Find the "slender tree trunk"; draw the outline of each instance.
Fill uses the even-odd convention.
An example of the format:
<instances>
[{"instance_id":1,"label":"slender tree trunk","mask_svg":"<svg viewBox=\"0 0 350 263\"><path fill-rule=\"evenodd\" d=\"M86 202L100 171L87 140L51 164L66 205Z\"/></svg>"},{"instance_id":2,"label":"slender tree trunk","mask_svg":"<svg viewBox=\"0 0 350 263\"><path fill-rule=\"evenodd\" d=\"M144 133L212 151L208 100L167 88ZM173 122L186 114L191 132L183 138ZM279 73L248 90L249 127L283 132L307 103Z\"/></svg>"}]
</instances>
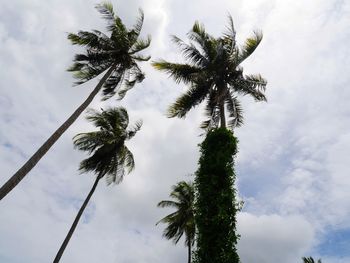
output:
<instances>
[{"instance_id":1,"label":"slender tree trunk","mask_svg":"<svg viewBox=\"0 0 350 263\"><path fill-rule=\"evenodd\" d=\"M223 101L220 105L220 127L225 128L226 126L225 111L224 104Z\"/></svg>"},{"instance_id":2,"label":"slender tree trunk","mask_svg":"<svg viewBox=\"0 0 350 263\"><path fill-rule=\"evenodd\" d=\"M70 240L77 226L81 216L83 213L87 205L97 186L99 181L101 178L102 177L98 176L97 177L92 188L89 193L80 209L70 229L60 248L53 262L54 263L58 263L60 260L66 247L67 247L68 243Z\"/></svg>"},{"instance_id":3,"label":"slender tree trunk","mask_svg":"<svg viewBox=\"0 0 350 263\"><path fill-rule=\"evenodd\" d=\"M188 263L191 263L191 240L188 245Z\"/></svg>"},{"instance_id":4,"label":"slender tree trunk","mask_svg":"<svg viewBox=\"0 0 350 263\"><path fill-rule=\"evenodd\" d=\"M95 88L88 97L75 111L48 139L30 158L6 183L0 188L0 201L20 182L39 161L60 137L74 122L87 107L91 102L100 90L103 84L107 79L110 75L114 69L113 65L105 74L99 82Z\"/></svg>"}]
</instances>

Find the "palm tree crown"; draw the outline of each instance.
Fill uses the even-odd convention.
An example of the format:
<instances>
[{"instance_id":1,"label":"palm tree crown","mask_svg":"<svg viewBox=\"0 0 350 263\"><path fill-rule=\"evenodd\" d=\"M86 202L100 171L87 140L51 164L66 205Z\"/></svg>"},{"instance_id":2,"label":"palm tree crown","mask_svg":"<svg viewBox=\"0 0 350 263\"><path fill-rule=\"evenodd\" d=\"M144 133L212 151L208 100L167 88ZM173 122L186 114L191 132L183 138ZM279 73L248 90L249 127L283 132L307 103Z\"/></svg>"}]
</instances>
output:
<instances>
[{"instance_id":1,"label":"palm tree crown","mask_svg":"<svg viewBox=\"0 0 350 263\"><path fill-rule=\"evenodd\" d=\"M194 187L192 182L181 181L172 187L172 191L169 196L175 200L164 200L158 203L158 207L171 207L176 209L176 211L168 215L160 220L157 224L161 223L168 224L163 233L163 235L168 239L172 239L176 245L184 233L185 235L185 244L189 250L189 263L191 258L191 247L194 243L195 231L195 227L193 206L194 200Z\"/></svg>"},{"instance_id":2,"label":"palm tree crown","mask_svg":"<svg viewBox=\"0 0 350 263\"><path fill-rule=\"evenodd\" d=\"M209 118L201 124L201 128L207 128L218 125L219 119L222 127L226 127L225 108L229 115L230 119L228 126L232 128L239 127L243 122L242 109L240 103L237 99L237 94L246 95L250 95L257 101L267 101L264 93L267 82L259 75L244 75L243 70L240 64L253 53L262 40L262 34L255 31L253 36L247 39L243 46L239 47L236 42L236 32L234 28L232 17L229 16L229 25L222 37L215 38L206 32L204 26L196 22L188 35L191 42L188 44L175 36L172 37L173 41L179 46L187 63L184 64L172 63L162 60L154 62L153 65L156 69L166 72L178 83L182 82L190 86L188 90L183 94L169 107L168 114L169 117L185 117L189 110L206 100L206 114Z\"/></svg>"},{"instance_id":3,"label":"palm tree crown","mask_svg":"<svg viewBox=\"0 0 350 263\"><path fill-rule=\"evenodd\" d=\"M144 78L144 75L136 62L149 60L151 56L143 56L138 53L146 48L150 45L151 39L149 35L146 39L141 39L140 35L144 19L144 15L141 9L138 10L140 14L135 25L131 29L127 29L120 18L114 12L112 4L108 3L104 3L96 6L97 10L101 13L103 18L107 21L107 30L109 36L97 30L90 31L80 31L76 34L70 33L67 38L75 45L85 46L85 53L76 55L74 59L74 64L67 70L73 72L77 80L76 85L81 84L99 75L108 69L112 70L103 85L103 91L104 99L107 99L117 93L120 99L124 97L126 92L134 86L137 82L141 82Z\"/></svg>"},{"instance_id":4,"label":"palm tree crown","mask_svg":"<svg viewBox=\"0 0 350 263\"><path fill-rule=\"evenodd\" d=\"M304 257L302 258L304 263L316 263L316 261L311 257ZM322 263L321 259L318 259L317 263Z\"/></svg>"},{"instance_id":5,"label":"palm tree crown","mask_svg":"<svg viewBox=\"0 0 350 263\"><path fill-rule=\"evenodd\" d=\"M74 138L74 144L77 149L88 152L91 156L83 160L80 164L80 170L83 172L93 171L100 177L107 175L107 183L119 183L123 178L126 168L128 173L134 169L134 160L133 155L125 144L125 141L131 139L141 127L142 123L141 121L136 122L132 128L128 129L129 119L127 111L122 107L115 108L111 108L105 111L99 112L91 110L87 118L90 121L100 129L97 131L77 134Z\"/></svg>"}]
</instances>

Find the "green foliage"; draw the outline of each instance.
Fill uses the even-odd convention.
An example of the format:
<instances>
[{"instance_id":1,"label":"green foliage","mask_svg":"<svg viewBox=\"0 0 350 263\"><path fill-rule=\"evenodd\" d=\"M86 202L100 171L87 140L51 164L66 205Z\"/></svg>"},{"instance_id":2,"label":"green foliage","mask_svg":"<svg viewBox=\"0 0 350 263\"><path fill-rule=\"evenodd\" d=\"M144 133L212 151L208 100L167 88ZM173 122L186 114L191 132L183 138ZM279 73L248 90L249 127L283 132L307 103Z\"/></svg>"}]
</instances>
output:
<instances>
[{"instance_id":1,"label":"green foliage","mask_svg":"<svg viewBox=\"0 0 350 263\"><path fill-rule=\"evenodd\" d=\"M75 84L78 85L86 82L96 77L108 69L113 68L112 72L104 83L102 92L105 100L116 94L118 95L118 99L122 99L125 95L127 91L134 87L135 83L140 83L144 78L144 74L139 67L137 62L150 60L150 56L144 56L138 53L149 47L152 38L149 36L145 39L141 39L140 35L144 19L143 11L139 9L139 15L134 26L128 30L120 18L115 13L111 3L106 2L95 6L100 13L107 24L107 32L106 34L97 30L87 31L80 31L77 33L69 33L68 38L73 45L78 45L85 48L84 54L77 54L74 59L73 64L69 69L77 80Z\"/></svg>"},{"instance_id":2,"label":"green foliage","mask_svg":"<svg viewBox=\"0 0 350 263\"><path fill-rule=\"evenodd\" d=\"M177 83L181 82L189 86L188 90L177 98L175 102L168 108L168 117L175 117L184 118L189 111L203 102L205 103L207 120L202 123L201 127L207 129L213 127L217 127L221 118L221 126L225 126L225 111L228 111L228 127L235 128L243 124L243 111L236 95L248 95L253 97L257 101L267 101L264 93L267 82L259 75L244 75L243 70L240 64L253 53L260 43L263 35L259 32L254 32L253 36L247 39L243 46L238 46L236 42L236 32L233 25L233 21L231 16L229 16L229 24L222 37L216 38L207 33L203 25L196 22L188 34L190 42L186 43L176 36L171 37L173 41L180 49L182 54L186 61L184 64L168 62L164 60L153 62L153 66L158 70L162 71L169 75Z\"/></svg>"},{"instance_id":3,"label":"green foliage","mask_svg":"<svg viewBox=\"0 0 350 263\"><path fill-rule=\"evenodd\" d=\"M225 128L220 128L209 131L204 141L200 146L201 156L199 162L199 167L196 176L195 184L196 188L195 219L197 230L197 249L195 259L195 263L239 263L239 257L236 250L236 246L238 237L236 233L236 215L238 208L235 204L235 191L233 187L235 176L233 168L234 162L234 156L237 152L237 140L232 133Z\"/></svg>"},{"instance_id":4,"label":"green foliage","mask_svg":"<svg viewBox=\"0 0 350 263\"><path fill-rule=\"evenodd\" d=\"M185 233L185 243L188 247L194 244L195 228L193 207L194 203L194 187L192 182L181 181L172 187L172 191L169 196L174 200L164 200L158 203L158 207L171 207L176 209L174 212L161 219L157 224L161 223L168 224L163 233L163 236L168 239L172 239L176 245L179 240Z\"/></svg>"},{"instance_id":5,"label":"green foliage","mask_svg":"<svg viewBox=\"0 0 350 263\"><path fill-rule=\"evenodd\" d=\"M91 109L87 118L92 124L100 130L94 132L82 133L77 134L73 139L75 148L86 152L91 155L80 163L80 170L83 172L87 172L91 171L96 173L100 177L107 175L106 179L108 184L121 182L125 173L125 167L129 174L135 167L133 155L125 144L125 141L131 139L141 127L142 123L141 121L136 122L134 127L128 129L129 123L129 119L127 111L122 107L115 107L99 112Z\"/></svg>"}]
</instances>

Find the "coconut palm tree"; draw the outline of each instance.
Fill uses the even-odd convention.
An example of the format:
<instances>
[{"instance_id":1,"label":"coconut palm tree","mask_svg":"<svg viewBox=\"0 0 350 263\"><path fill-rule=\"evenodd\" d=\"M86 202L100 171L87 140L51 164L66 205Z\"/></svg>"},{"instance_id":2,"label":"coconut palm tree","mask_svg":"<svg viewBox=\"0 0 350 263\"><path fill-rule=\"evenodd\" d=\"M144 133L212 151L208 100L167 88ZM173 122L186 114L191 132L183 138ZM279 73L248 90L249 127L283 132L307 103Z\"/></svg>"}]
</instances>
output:
<instances>
[{"instance_id":1,"label":"coconut palm tree","mask_svg":"<svg viewBox=\"0 0 350 263\"><path fill-rule=\"evenodd\" d=\"M74 138L74 144L77 149L83 151L88 152L90 156L82 161L79 168L81 172L93 172L97 175L95 181L89 193L79 211L70 229L55 258L54 263L58 263L78 223L80 218L96 188L101 178L105 176L108 184L114 183L119 184L122 180L125 172L130 173L135 167L133 155L125 144L125 141L131 139L141 127L141 121L136 122L132 128L128 129L129 123L129 119L127 111L121 107L116 108L111 108L105 111L100 112L94 111L90 111L87 119L100 129L97 131L77 134Z\"/></svg>"},{"instance_id":2,"label":"coconut palm tree","mask_svg":"<svg viewBox=\"0 0 350 263\"><path fill-rule=\"evenodd\" d=\"M306 258L308 257L306 257L304 257L302 258L304 263L316 263L316 261L311 257ZM321 259L318 259L317 263L322 263Z\"/></svg>"},{"instance_id":3,"label":"coconut palm tree","mask_svg":"<svg viewBox=\"0 0 350 263\"><path fill-rule=\"evenodd\" d=\"M243 123L242 109L239 101L236 95L250 95L257 101L267 101L264 93L267 82L259 75L243 75L243 68L239 65L253 53L260 43L263 35L259 32L254 32L253 36L247 39L242 47L239 47L236 42L236 32L234 28L232 17L229 15L229 25L225 33L220 38L215 38L206 32L204 26L196 22L188 34L190 41L189 45L174 35L172 39L180 48L187 63L183 64L168 62L164 60L160 60L152 63L155 68L166 73L175 80L176 83L183 83L189 86L188 90L183 94L168 108L168 117L185 117L190 110L205 100L206 102L206 114L209 118L202 123L201 127L206 128L217 126L220 120L221 127L226 127L225 107L230 119L228 125L232 129L239 126Z\"/></svg>"},{"instance_id":4,"label":"coconut palm tree","mask_svg":"<svg viewBox=\"0 0 350 263\"><path fill-rule=\"evenodd\" d=\"M194 187L192 182L181 181L172 187L172 191L169 196L175 200L164 200L158 203L158 207L171 207L176 209L176 211L168 215L160 220L157 224L161 223L168 224L163 233L163 236L170 240L171 238L176 245L184 233L185 235L185 244L188 248L188 263L191 263L191 257L192 247L194 244L195 230L194 213L193 209L194 197Z\"/></svg>"},{"instance_id":5,"label":"coconut palm tree","mask_svg":"<svg viewBox=\"0 0 350 263\"><path fill-rule=\"evenodd\" d=\"M80 31L76 34L71 33L67 36L73 45L83 46L86 51L82 54L77 54L74 59L74 64L67 70L72 72L77 80L75 84L78 85L86 82L104 73L97 85L88 97L76 110L50 137L28 160L0 189L0 200L5 196L19 183L47 152L51 147L60 137L74 122L87 107L102 88L103 99L107 99L117 94L119 99L123 98L128 90L129 90L144 79L144 75L136 62L149 60L151 57L138 54L150 45L151 40L149 36L145 39L140 39L140 34L143 24L144 16L141 10L136 23L131 29L127 29L120 18L114 12L112 4L108 3L104 3L96 6L97 10L100 12L107 23L107 35L97 30L90 31Z\"/></svg>"}]
</instances>

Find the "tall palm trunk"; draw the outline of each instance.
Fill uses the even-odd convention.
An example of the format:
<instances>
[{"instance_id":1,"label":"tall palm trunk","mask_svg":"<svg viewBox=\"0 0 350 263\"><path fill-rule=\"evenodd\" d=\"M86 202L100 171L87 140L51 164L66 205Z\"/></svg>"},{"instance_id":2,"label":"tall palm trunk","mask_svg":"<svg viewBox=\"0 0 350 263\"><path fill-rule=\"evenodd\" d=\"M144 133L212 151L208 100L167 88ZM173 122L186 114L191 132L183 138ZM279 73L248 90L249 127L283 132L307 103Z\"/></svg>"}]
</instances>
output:
<instances>
[{"instance_id":1,"label":"tall palm trunk","mask_svg":"<svg viewBox=\"0 0 350 263\"><path fill-rule=\"evenodd\" d=\"M191 240L188 244L188 263L191 263Z\"/></svg>"},{"instance_id":2,"label":"tall palm trunk","mask_svg":"<svg viewBox=\"0 0 350 263\"><path fill-rule=\"evenodd\" d=\"M100 90L102 86L107 79L115 68L113 65L105 74L99 82L95 88L88 97L77 109L50 137L30 158L6 183L0 188L0 200L6 196L29 172L33 168L52 146L60 137L74 122L87 107L91 102Z\"/></svg>"},{"instance_id":3,"label":"tall palm trunk","mask_svg":"<svg viewBox=\"0 0 350 263\"><path fill-rule=\"evenodd\" d=\"M59 250L53 262L54 263L58 263L60 260L66 247L67 247L68 243L70 240L72 236L79 221L81 216L85 209L98 184L98 183L101 178L102 177L98 176L97 177L93 186L85 200L78 213L68 233Z\"/></svg>"},{"instance_id":4,"label":"tall palm trunk","mask_svg":"<svg viewBox=\"0 0 350 263\"><path fill-rule=\"evenodd\" d=\"M226 124L225 113L224 103L221 103L220 106L220 127L225 128L226 128Z\"/></svg>"}]
</instances>

